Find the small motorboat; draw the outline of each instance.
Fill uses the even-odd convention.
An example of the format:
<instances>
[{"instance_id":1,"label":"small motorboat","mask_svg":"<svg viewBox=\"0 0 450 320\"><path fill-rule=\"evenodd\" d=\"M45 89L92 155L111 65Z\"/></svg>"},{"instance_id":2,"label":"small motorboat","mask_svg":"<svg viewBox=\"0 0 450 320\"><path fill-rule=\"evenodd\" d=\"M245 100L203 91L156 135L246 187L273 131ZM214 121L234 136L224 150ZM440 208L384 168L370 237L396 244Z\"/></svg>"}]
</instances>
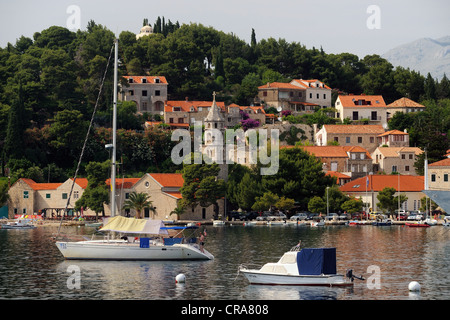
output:
<instances>
[{"instance_id":1,"label":"small motorboat","mask_svg":"<svg viewBox=\"0 0 450 320\"><path fill-rule=\"evenodd\" d=\"M268 263L259 269L249 269L241 264L238 271L243 274L251 284L272 285L318 286L353 286L353 278L364 279L361 277L354 276L352 270L348 270L346 275L337 274L336 269L336 248L308 248L300 249L300 243L283 255L277 263Z\"/></svg>"},{"instance_id":2,"label":"small motorboat","mask_svg":"<svg viewBox=\"0 0 450 320\"><path fill-rule=\"evenodd\" d=\"M275 220L273 221L269 221L267 224L267 225L272 226L286 226L287 224L287 222L283 220Z\"/></svg>"},{"instance_id":3,"label":"small motorboat","mask_svg":"<svg viewBox=\"0 0 450 320\"><path fill-rule=\"evenodd\" d=\"M311 223L311 227L318 227L326 225L324 224L326 223L322 220L318 221L312 221Z\"/></svg>"},{"instance_id":4,"label":"small motorboat","mask_svg":"<svg viewBox=\"0 0 450 320\"><path fill-rule=\"evenodd\" d=\"M378 220L372 223L373 226L391 226L392 224L392 220L390 219L385 219L381 220Z\"/></svg>"},{"instance_id":5,"label":"small motorboat","mask_svg":"<svg viewBox=\"0 0 450 320\"><path fill-rule=\"evenodd\" d=\"M352 226L359 225L366 225L367 223L367 221L356 220L353 220L349 221L348 225L354 225Z\"/></svg>"},{"instance_id":6,"label":"small motorboat","mask_svg":"<svg viewBox=\"0 0 450 320\"><path fill-rule=\"evenodd\" d=\"M225 224L226 223L222 220L214 220L213 222L213 226L224 226Z\"/></svg>"},{"instance_id":7,"label":"small motorboat","mask_svg":"<svg viewBox=\"0 0 450 320\"><path fill-rule=\"evenodd\" d=\"M30 219L25 219L19 218L12 222L7 223L2 225L1 229L32 229L36 228L36 226L32 224L32 220Z\"/></svg>"},{"instance_id":8,"label":"small motorboat","mask_svg":"<svg viewBox=\"0 0 450 320\"><path fill-rule=\"evenodd\" d=\"M412 222L409 222L405 223L405 226L412 227L430 227L430 225L426 223Z\"/></svg>"}]
</instances>

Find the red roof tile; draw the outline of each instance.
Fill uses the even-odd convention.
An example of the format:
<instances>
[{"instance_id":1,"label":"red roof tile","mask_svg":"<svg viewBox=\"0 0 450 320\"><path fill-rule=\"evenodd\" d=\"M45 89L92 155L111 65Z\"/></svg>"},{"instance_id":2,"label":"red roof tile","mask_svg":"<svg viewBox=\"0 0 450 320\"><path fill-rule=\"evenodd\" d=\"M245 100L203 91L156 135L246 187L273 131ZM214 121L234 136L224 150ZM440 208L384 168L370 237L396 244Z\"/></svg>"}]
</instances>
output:
<instances>
[{"instance_id":1,"label":"red roof tile","mask_svg":"<svg viewBox=\"0 0 450 320\"><path fill-rule=\"evenodd\" d=\"M432 167L443 166L450 166L450 158L447 158L430 164L428 165Z\"/></svg>"},{"instance_id":2,"label":"red roof tile","mask_svg":"<svg viewBox=\"0 0 450 320\"><path fill-rule=\"evenodd\" d=\"M130 80L128 79L133 79L133 83L137 83L140 84L145 83L141 81L145 78L147 82L145 82L149 84L153 84L157 83L154 81L157 79L159 79L160 83L165 84L169 84L164 76L124 76L125 79Z\"/></svg>"},{"instance_id":3,"label":"red roof tile","mask_svg":"<svg viewBox=\"0 0 450 320\"><path fill-rule=\"evenodd\" d=\"M384 128L380 125L325 125L323 126L328 134L381 134L385 132Z\"/></svg>"},{"instance_id":4,"label":"red roof tile","mask_svg":"<svg viewBox=\"0 0 450 320\"><path fill-rule=\"evenodd\" d=\"M378 192L382 190L387 187L391 187L397 190L400 185L400 192L421 192L424 188L424 176L398 175L369 175L369 183L367 187L367 191L372 191ZM344 192L366 192L366 177L356 179L340 187L340 190Z\"/></svg>"},{"instance_id":5,"label":"red roof tile","mask_svg":"<svg viewBox=\"0 0 450 320\"><path fill-rule=\"evenodd\" d=\"M342 106L345 107L371 107L369 108L378 107L386 107L385 101L381 95L339 95L338 98L340 101Z\"/></svg>"},{"instance_id":6,"label":"red roof tile","mask_svg":"<svg viewBox=\"0 0 450 320\"><path fill-rule=\"evenodd\" d=\"M184 180L182 174L176 173L149 173L150 176L155 180L163 187L176 187L180 188L184 185Z\"/></svg>"},{"instance_id":7,"label":"red roof tile","mask_svg":"<svg viewBox=\"0 0 450 320\"><path fill-rule=\"evenodd\" d=\"M271 83L268 83L264 85L258 87L258 89L276 89L274 88L283 89L304 90L306 90L303 88L289 83L273 82Z\"/></svg>"},{"instance_id":8,"label":"red roof tile","mask_svg":"<svg viewBox=\"0 0 450 320\"><path fill-rule=\"evenodd\" d=\"M165 112L176 112L178 111L173 111L173 107L180 107L180 111L183 112L197 112L199 107L205 107L209 108L213 105L213 101L194 101L184 100L180 100L178 101L166 101L165 106ZM225 103L223 102L218 102L216 101L217 106L223 111L225 111ZM193 108L193 111L191 111L191 108Z\"/></svg>"},{"instance_id":9,"label":"red roof tile","mask_svg":"<svg viewBox=\"0 0 450 320\"><path fill-rule=\"evenodd\" d=\"M21 180L27 184L34 190L55 190L63 183L36 183L34 180L25 178L21 178Z\"/></svg>"}]
</instances>

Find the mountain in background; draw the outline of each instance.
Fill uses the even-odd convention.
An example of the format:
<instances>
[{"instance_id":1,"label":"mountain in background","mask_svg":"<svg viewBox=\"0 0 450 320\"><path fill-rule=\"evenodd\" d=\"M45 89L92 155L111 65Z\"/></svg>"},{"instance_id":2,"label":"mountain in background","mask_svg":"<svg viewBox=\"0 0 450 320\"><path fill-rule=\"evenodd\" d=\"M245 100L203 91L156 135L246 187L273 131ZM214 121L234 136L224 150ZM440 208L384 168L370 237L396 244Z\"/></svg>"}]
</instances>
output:
<instances>
[{"instance_id":1,"label":"mountain in background","mask_svg":"<svg viewBox=\"0 0 450 320\"><path fill-rule=\"evenodd\" d=\"M435 40L428 38L423 38L394 48L382 55L382 57L389 61L394 67L399 66L420 72L425 78L428 72L436 79L436 78L440 81L445 73L447 77L450 77L450 36L446 36Z\"/></svg>"}]
</instances>

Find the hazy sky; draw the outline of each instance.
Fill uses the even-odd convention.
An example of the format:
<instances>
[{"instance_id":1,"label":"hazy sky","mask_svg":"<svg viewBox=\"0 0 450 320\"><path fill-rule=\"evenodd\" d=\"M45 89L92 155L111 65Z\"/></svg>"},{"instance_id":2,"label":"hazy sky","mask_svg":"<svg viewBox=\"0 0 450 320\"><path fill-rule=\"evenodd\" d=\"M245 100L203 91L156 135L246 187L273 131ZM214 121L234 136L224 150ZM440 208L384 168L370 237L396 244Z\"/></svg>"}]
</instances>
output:
<instances>
[{"instance_id":1,"label":"hazy sky","mask_svg":"<svg viewBox=\"0 0 450 320\"><path fill-rule=\"evenodd\" d=\"M144 18L148 18L152 25L158 16L163 16L173 22L188 23L200 23L228 33L233 33L246 42L250 42L251 28L255 29L257 40L270 38L283 38L290 42L299 42L309 48L323 48L326 53L351 52L362 57L368 54L382 54L395 47L425 37L436 39L450 34L450 0L341 0L270 0L228 0L224 1L208 0L134 0L130 1L104 0L43 0L39 1L23 0L0 0L0 47L4 48L8 42L14 43L22 35L32 38L34 32L39 32L53 25L67 27L73 20L73 12L66 13L71 4L79 8L79 18L81 29L85 30L88 21L93 20L98 24L102 24L118 35L122 31L130 31L138 33Z\"/></svg>"}]
</instances>

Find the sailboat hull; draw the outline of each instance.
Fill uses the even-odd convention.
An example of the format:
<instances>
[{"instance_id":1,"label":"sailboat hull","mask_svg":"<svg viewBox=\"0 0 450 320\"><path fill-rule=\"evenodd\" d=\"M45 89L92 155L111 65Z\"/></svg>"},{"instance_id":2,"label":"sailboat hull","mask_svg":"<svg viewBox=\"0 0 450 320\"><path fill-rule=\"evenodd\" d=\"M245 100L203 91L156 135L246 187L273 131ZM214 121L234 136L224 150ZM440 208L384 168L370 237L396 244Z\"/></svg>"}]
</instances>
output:
<instances>
[{"instance_id":1,"label":"sailboat hull","mask_svg":"<svg viewBox=\"0 0 450 320\"><path fill-rule=\"evenodd\" d=\"M139 244L131 244L124 241L111 241L106 240L102 241L91 241L69 242L56 242L57 247L65 258L69 260L148 260L211 260L215 257L206 250L201 251L197 245L190 244L159 245L151 246L144 248L140 247Z\"/></svg>"}]
</instances>

